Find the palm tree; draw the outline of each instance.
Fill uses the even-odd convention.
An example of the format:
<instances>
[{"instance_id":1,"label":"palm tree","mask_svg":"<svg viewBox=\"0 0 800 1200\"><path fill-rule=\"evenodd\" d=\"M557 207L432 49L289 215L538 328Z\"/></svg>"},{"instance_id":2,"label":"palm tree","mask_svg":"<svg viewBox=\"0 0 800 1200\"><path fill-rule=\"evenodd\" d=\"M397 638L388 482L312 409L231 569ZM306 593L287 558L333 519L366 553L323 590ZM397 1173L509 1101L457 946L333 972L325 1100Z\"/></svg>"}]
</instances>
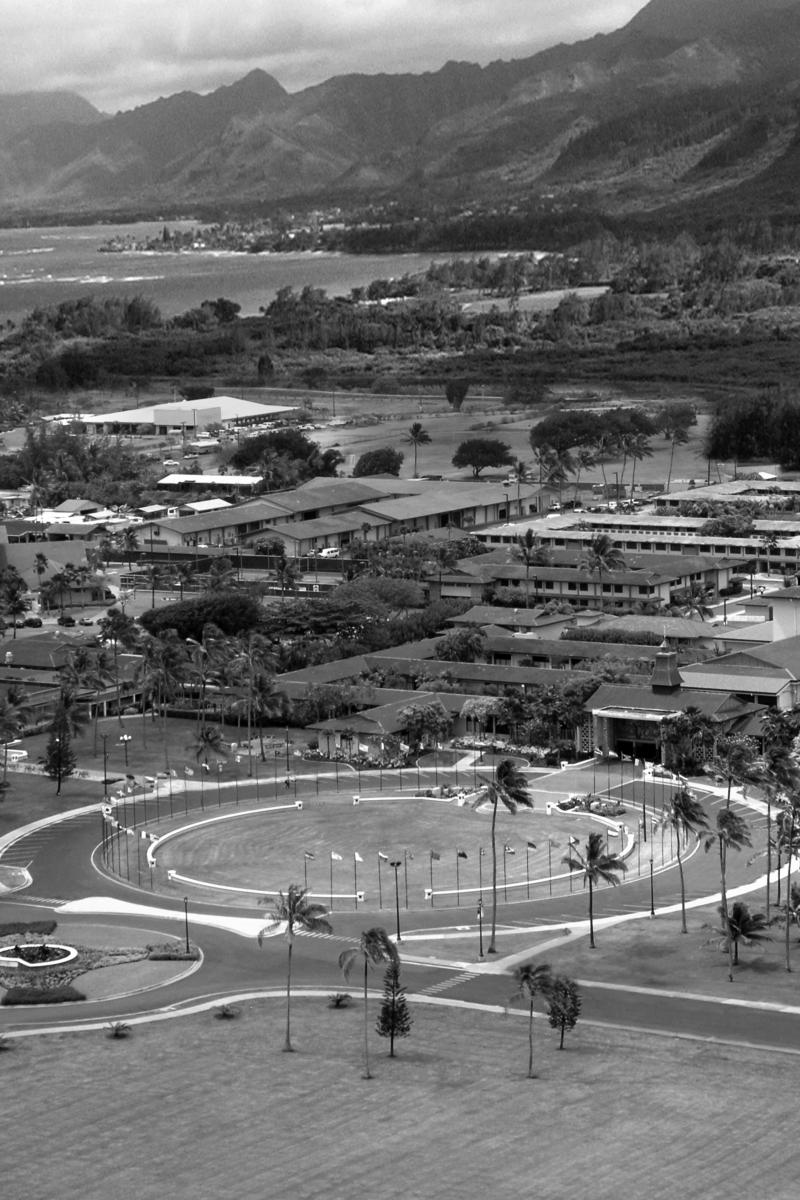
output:
<instances>
[{"instance_id":1,"label":"palm tree","mask_svg":"<svg viewBox=\"0 0 800 1200\"><path fill-rule=\"evenodd\" d=\"M580 478L583 471L592 469L596 464L596 459L590 448L586 447L580 447L574 457L575 477L574 506L577 506L579 499Z\"/></svg>"},{"instance_id":2,"label":"palm tree","mask_svg":"<svg viewBox=\"0 0 800 1200\"><path fill-rule=\"evenodd\" d=\"M284 557L279 559L275 568L276 578L281 590L281 597L284 601L287 591L293 593L297 591L298 583L301 572L299 565L295 559Z\"/></svg>"},{"instance_id":3,"label":"palm tree","mask_svg":"<svg viewBox=\"0 0 800 1200\"><path fill-rule=\"evenodd\" d=\"M497 878L496 824L498 808L500 802L512 815L521 807L533 809L533 801L529 793L526 779L522 772L511 759L503 759L496 766L494 779L483 779L488 796L479 798L478 804L483 804L487 798L492 806L491 839L492 865L492 897L491 934L487 953L496 954Z\"/></svg>"},{"instance_id":4,"label":"palm tree","mask_svg":"<svg viewBox=\"0 0 800 1200\"><path fill-rule=\"evenodd\" d=\"M578 565L579 569L586 570L592 575L598 575L598 601L602 606L603 574L624 569L626 565L624 555L620 549L608 534L598 534L593 537L585 548Z\"/></svg>"},{"instance_id":5,"label":"palm tree","mask_svg":"<svg viewBox=\"0 0 800 1200\"><path fill-rule=\"evenodd\" d=\"M98 623L101 639L112 644L113 665L114 677L116 682L118 722L122 725L121 702L121 687L119 669L119 653L120 647L124 650L131 650L137 645L139 638L139 629L134 620L118 608L113 607L108 609L106 615L99 619Z\"/></svg>"},{"instance_id":6,"label":"palm tree","mask_svg":"<svg viewBox=\"0 0 800 1200\"><path fill-rule=\"evenodd\" d=\"M172 565L172 578L174 586L178 587L180 600L183 600L185 587L193 581L195 576L195 570L193 564L187 560L183 560Z\"/></svg>"},{"instance_id":7,"label":"palm tree","mask_svg":"<svg viewBox=\"0 0 800 1200\"><path fill-rule=\"evenodd\" d=\"M670 802L662 808L661 823L674 829L676 836L676 854L679 870L681 897L681 909L682 917L681 932L687 934L684 873L681 852L681 839L687 840L692 836L698 836L708 828L708 823L702 807L687 787L674 792Z\"/></svg>"},{"instance_id":8,"label":"palm tree","mask_svg":"<svg viewBox=\"0 0 800 1200\"><path fill-rule=\"evenodd\" d=\"M158 587L165 581L166 576L165 565L154 562L145 565L142 571L146 581L146 585L151 589L151 608L155 608L155 594Z\"/></svg>"},{"instance_id":9,"label":"palm tree","mask_svg":"<svg viewBox=\"0 0 800 1200\"><path fill-rule=\"evenodd\" d=\"M370 1079L368 1038L369 1028L367 1007L368 1003L368 971L370 964L377 965L385 963L394 963L400 961L396 947L382 927L374 927L366 931L362 932L358 947L345 950L339 955L338 964L348 981L354 965L362 957L364 968L363 984L364 990L364 1079Z\"/></svg>"},{"instance_id":10,"label":"palm tree","mask_svg":"<svg viewBox=\"0 0 800 1200\"><path fill-rule=\"evenodd\" d=\"M695 582L677 594L676 598L678 607L682 615L691 619L695 613L702 621L713 616L713 611L709 606L709 602L715 597L715 590L710 585Z\"/></svg>"},{"instance_id":11,"label":"palm tree","mask_svg":"<svg viewBox=\"0 0 800 1200\"><path fill-rule=\"evenodd\" d=\"M414 422L411 426L406 437L403 438L404 443L413 445L414 463L413 472L415 478L417 475L417 461L418 449L420 445L430 444L431 438L420 422Z\"/></svg>"},{"instance_id":12,"label":"palm tree","mask_svg":"<svg viewBox=\"0 0 800 1200\"><path fill-rule=\"evenodd\" d=\"M539 539L529 527L523 535L517 536L517 546L514 551L514 556L525 565L525 607L528 608L530 599L529 588L530 570L532 566L545 565L552 560L552 553L548 547L543 546Z\"/></svg>"},{"instance_id":13,"label":"palm tree","mask_svg":"<svg viewBox=\"0 0 800 1200\"><path fill-rule=\"evenodd\" d=\"M791 972L790 948L791 944L790 933L793 912L792 905L792 886L791 879L792 861L800 852L800 828L798 824L798 802L796 793L787 796L784 805L776 820L776 843L779 851L785 854L787 869L785 893L785 970Z\"/></svg>"},{"instance_id":14,"label":"palm tree","mask_svg":"<svg viewBox=\"0 0 800 1200\"><path fill-rule=\"evenodd\" d=\"M247 721L248 755L248 774L252 775L252 743L254 717L264 715L262 698L271 694L274 675L275 660L271 645L263 635L252 631L248 634L240 636L236 643L237 648L231 661L232 666L243 692L244 709Z\"/></svg>"},{"instance_id":15,"label":"palm tree","mask_svg":"<svg viewBox=\"0 0 800 1200\"><path fill-rule=\"evenodd\" d=\"M513 1003L522 999L527 999L529 1004L528 1042L529 1049L528 1070L527 1078L531 1079L535 1077L533 1070L533 1031L534 999L538 994L548 995L553 981L550 965L527 963L519 966L514 970L514 979L517 986L508 1003Z\"/></svg>"},{"instance_id":16,"label":"palm tree","mask_svg":"<svg viewBox=\"0 0 800 1200\"><path fill-rule=\"evenodd\" d=\"M727 880L726 875L727 857L730 850L739 850L752 845L747 824L733 809L727 808L718 810L716 818L716 829L706 834L704 847L707 853L715 844L718 848L721 877L721 910L723 929L728 928ZM733 982L733 943L729 937L728 941L729 957L729 981Z\"/></svg>"},{"instance_id":17,"label":"palm tree","mask_svg":"<svg viewBox=\"0 0 800 1200\"><path fill-rule=\"evenodd\" d=\"M584 886L588 885L590 938L590 948L595 950L594 927L593 898L594 888L603 882L616 887L620 882L616 875L627 871L627 865L620 856L606 851L603 836L597 832L591 832L587 840L583 852L574 848L563 857L562 861L571 871L583 872Z\"/></svg>"},{"instance_id":18,"label":"palm tree","mask_svg":"<svg viewBox=\"0 0 800 1200\"><path fill-rule=\"evenodd\" d=\"M286 1024L285 1040L283 1048L284 1052L293 1052L291 1040L291 999L292 955L295 936L295 930L327 934L332 933L332 926L326 918L327 910L321 905L307 900L307 890L296 884L290 884L287 893L279 892L277 899L263 898L259 903L266 905L271 904L269 914L273 921L285 922L286 926L285 934L287 945ZM264 928L258 934L259 947L263 944Z\"/></svg>"},{"instance_id":19,"label":"palm tree","mask_svg":"<svg viewBox=\"0 0 800 1200\"><path fill-rule=\"evenodd\" d=\"M714 733L714 722L693 705L687 705L683 712L664 720L661 729L661 743L670 749L669 764L676 766L680 772L697 767L705 760L705 750Z\"/></svg>"},{"instance_id":20,"label":"palm tree","mask_svg":"<svg viewBox=\"0 0 800 1200\"><path fill-rule=\"evenodd\" d=\"M206 725L198 733L194 741L188 747L193 749L197 763L203 762L208 766L208 757L210 752L218 756L228 754L225 746L220 728L215 725Z\"/></svg>"},{"instance_id":21,"label":"palm tree","mask_svg":"<svg viewBox=\"0 0 800 1200\"><path fill-rule=\"evenodd\" d=\"M739 901L734 901L729 914L725 917L721 905L719 910L723 920L722 931L726 944L732 946L733 955L732 966L739 966L739 942L749 945L756 942L772 940L768 932L768 924L764 913L751 913L746 903Z\"/></svg>"},{"instance_id":22,"label":"palm tree","mask_svg":"<svg viewBox=\"0 0 800 1200\"><path fill-rule=\"evenodd\" d=\"M140 547L135 528L130 525L116 535L115 540L118 548L123 556L127 560L129 572L132 568L132 564L133 558L139 553Z\"/></svg>"}]
</instances>

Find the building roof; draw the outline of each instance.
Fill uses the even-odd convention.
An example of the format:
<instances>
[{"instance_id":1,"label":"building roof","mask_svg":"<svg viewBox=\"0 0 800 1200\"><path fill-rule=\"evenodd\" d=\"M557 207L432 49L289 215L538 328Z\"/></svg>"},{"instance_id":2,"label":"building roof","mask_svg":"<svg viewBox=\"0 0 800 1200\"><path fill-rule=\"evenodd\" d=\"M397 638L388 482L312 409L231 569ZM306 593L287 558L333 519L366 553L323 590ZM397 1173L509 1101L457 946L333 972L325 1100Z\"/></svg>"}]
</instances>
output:
<instances>
[{"instance_id":1,"label":"building roof","mask_svg":"<svg viewBox=\"0 0 800 1200\"><path fill-rule=\"evenodd\" d=\"M502 627L513 627L520 626L532 628L541 623L543 608L539 606L530 609L490 605L474 605L464 613L450 618L448 623L461 626L466 624L487 625L492 624Z\"/></svg>"},{"instance_id":2,"label":"building roof","mask_svg":"<svg viewBox=\"0 0 800 1200\"><path fill-rule=\"evenodd\" d=\"M595 628L630 633L650 633L676 641L690 641L711 639L716 636L714 628L705 621L676 617L628 614L616 617L606 615L596 624Z\"/></svg>"},{"instance_id":3,"label":"building roof","mask_svg":"<svg viewBox=\"0 0 800 1200\"><path fill-rule=\"evenodd\" d=\"M263 404L235 397L214 395L203 399L171 401L167 399L153 405L105 413L88 414L83 417L84 424L99 425L110 423L129 424L158 424L157 411L164 410L171 414L176 411L186 415L186 426L192 426L194 413L205 413L212 408L220 408L222 421L259 418L266 420L275 415L295 411L295 406ZM176 424L170 417L169 424Z\"/></svg>"},{"instance_id":4,"label":"building roof","mask_svg":"<svg viewBox=\"0 0 800 1200\"><path fill-rule=\"evenodd\" d=\"M263 499L256 499L237 505L232 505L220 510L183 517L161 519L157 518L154 523L159 526L183 533L194 533L234 527L260 521L267 521L286 516L285 512Z\"/></svg>"},{"instance_id":5,"label":"building roof","mask_svg":"<svg viewBox=\"0 0 800 1200\"><path fill-rule=\"evenodd\" d=\"M257 486L263 482L263 476L245 474L241 475L227 474L206 474L202 475L176 472L168 474L158 481L158 486L177 486L189 484L205 487L245 488Z\"/></svg>"},{"instance_id":6,"label":"building roof","mask_svg":"<svg viewBox=\"0 0 800 1200\"><path fill-rule=\"evenodd\" d=\"M655 692L650 685L613 683L603 683L587 701L584 707L588 711L596 713L611 709L634 716L638 712L666 715L683 712L689 703L708 717L725 718L739 714L744 710L743 703L728 695L715 691L677 689L671 692Z\"/></svg>"}]
</instances>

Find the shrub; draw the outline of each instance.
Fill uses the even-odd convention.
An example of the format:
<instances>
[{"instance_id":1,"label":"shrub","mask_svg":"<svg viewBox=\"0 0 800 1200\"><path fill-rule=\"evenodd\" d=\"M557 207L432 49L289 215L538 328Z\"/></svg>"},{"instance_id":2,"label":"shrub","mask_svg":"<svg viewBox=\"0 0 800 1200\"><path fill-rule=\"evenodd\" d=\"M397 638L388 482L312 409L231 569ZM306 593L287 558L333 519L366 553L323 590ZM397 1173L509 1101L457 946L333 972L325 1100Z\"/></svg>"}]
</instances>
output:
<instances>
[{"instance_id":1,"label":"shrub","mask_svg":"<svg viewBox=\"0 0 800 1200\"><path fill-rule=\"evenodd\" d=\"M214 1010L214 1017L221 1020L227 1020L236 1019L240 1014L240 1009L233 1005L225 1003L221 1005Z\"/></svg>"},{"instance_id":2,"label":"shrub","mask_svg":"<svg viewBox=\"0 0 800 1200\"><path fill-rule=\"evenodd\" d=\"M352 998L349 993L334 993L329 995L329 1007L335 1009L340 1009L348 1007Z\"/></svg>"},{"instance_id":3,"label":"shrub","mask_svg":"<svg viewBox=\"0 0 800 1200\"><path fill-rule=\"evenodd\" d=\"M15 922L11 922L0 924L0 937L4 937L21 934L35 934L49 936L53 934L57 927L57 923L51 920L49 921Z\"/></svg>"},{"instance_id":4,"label":"shrub","mask_svg":"<svg viewBox=\"0 0 800 1200\"><path fill-rule=\"evenodd\" d=\"M13 1049L14 1043L10 1038L4 1035L0 1035L0 1053L9 1051Z\"/></svg>"},{"instance_id":5,"label":"shrub","mask_svg":"<svg viewBox=\"0 0 800 1200\"><path fill-rule=\"evenodd\" d=\"M190 945L190 951L186 952L185 945L176 943L151 944L146 947L148 954L148 959L152 961L173 961L196 960L201 956L197 947Z\"/></svg>"},{"instance_id":6,"label":"shrub","mask_svg":"<svg viewBox=\"0 0 800 1200\"><path fill-rule=\"evenodd\" d=\"M63 985L46 989L22 985L13 987L8 989L2 999L2 1005L6 1006L19 1005L38 1005L82 1001L86 999L85 995L69 985Z\"/></svg>"},{"instance_id":7,"label":"shrub","mask_svg":"<svg viewBox=\"0 0 800 1200\"><path fill-rule=\"evenodd\" d=\"M118 1040L127 1038L132 1032L130 1024L120 1021L110 1023L107 1027L107 1034L110 1038Z\"/></svg>"}]
</instances>

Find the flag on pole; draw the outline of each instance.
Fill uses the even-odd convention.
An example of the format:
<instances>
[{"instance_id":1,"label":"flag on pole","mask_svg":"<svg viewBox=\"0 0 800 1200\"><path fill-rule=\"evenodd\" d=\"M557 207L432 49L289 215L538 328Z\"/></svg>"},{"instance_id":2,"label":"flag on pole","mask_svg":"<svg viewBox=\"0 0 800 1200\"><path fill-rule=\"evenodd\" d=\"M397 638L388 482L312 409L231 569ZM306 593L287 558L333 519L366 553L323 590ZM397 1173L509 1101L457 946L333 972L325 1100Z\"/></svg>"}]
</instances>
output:
<instances>
[{"instance_id":1,"label":"flag on pole","mask_svg":"<svg viewBox=\"0 0 800 1200\"><path fill-rule=\"evenodd\" d=\"M461 858L466 859L468 858L467 852L463 850L458 850L457 853L457 858Z\"/></svg>"},{"instance_id":2,"label":"flag on pole","mask_svg":"<svg viewBox=\"0 0 800 1200\"><path fill-rule=\"evenodd\" d=\"M505 854L515 854L515 848L509 844L505 844L503 848Z\"/></svg>"},{"instance_id":3,"label":"flag on pole","mask_svg":"<svg viewBox=\"0 0 800 1200\"><path fill-rule=\"evenodd\" d=\"M184 771L187 776L193 776L194 772L193 769L188 766L184 766Z\"/></svg>"},{"instance_id":4,"label":"flag on pole","mask_svg":"<svg viewBox=\"0 0 800 1200\"><path fill-rule=\"evenodd\" d=\"M354 851L354 861L357 862L362 862L364 861L361 855L356 851Z\"/></svg>"},{"instance_id":5,"label":"flag on pole","mask_svg":"<svg viewBox=\"0 0 800 1200\"><path fill-rule=\"evenodd\" d=\"M388 857L389 856L384 853L379 851L378 854L378 858L382 861L387 862L389 861Z\"/></svg>"},{"instance_id":6,"label":"flag on pole","mask_svg":"<svg viewBox=\"0 0 800 1200\"><path fill-rule=\"evenodd\" d=\"M314 853L306 851L305 853L304 851L304 858L307 860L313 860L315 857Z\"/></svg>"},{"instance_id":7,"label":"flag on pole","mask_svg":"<svg viewBox=\"0 0 800 1200\"><path fill-rule=\"evenodd\" d=\"M437 851L431 850L430 853L430 858L432 861L436 861L440 860L441 856Z\"/></svg>"},{"instance_id":8,"label":"flag on pole","mask_svg":"<svg viewBox=\"0 0 800 1200\"><path fill-rule=\"evenodd\" d=\"M332 861L342 861L342 856L334 851L331 852L330 856Z\"/></svg>"},{"instance_id":9,"label":"flag on pole","mask_svg":"<svg viewBox=\"0 0 800 1200\"><path fill-rule=\"evenodd\" d=\"M537 848L537 844L531 840L529 838L527 841L527 846L532 849L536 849Z\"/></svg>"},{"instance_id":10,"label":"flag on pole","mask_svg":"<svg viewBox=\"0 0 800 1200\"><path fill-rule=\"evenodd\" d=\"M480 847L479 850L479 854L482 858L485 855L486 851L485 847Z\"/></svg>"}]
</instances>

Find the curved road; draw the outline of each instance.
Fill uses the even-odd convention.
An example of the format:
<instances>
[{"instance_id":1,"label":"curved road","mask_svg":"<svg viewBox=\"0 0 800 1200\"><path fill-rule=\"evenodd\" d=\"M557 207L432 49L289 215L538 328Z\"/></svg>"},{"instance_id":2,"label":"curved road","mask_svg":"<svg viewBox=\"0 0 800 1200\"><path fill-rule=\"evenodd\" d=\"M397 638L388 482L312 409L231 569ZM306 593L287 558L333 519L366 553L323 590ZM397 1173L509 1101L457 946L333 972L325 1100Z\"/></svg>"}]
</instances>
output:
<instances>
[{"instance_id":1,"label":"curved road","mask_svg":"<svg viewBox=\"0 0 800 1200\"><path fill-rule=\"evenodd\" d=\"M92 856L100 837L100 818L96 810L24 836L2 857L2 862L29 863L34 882L29 890L0 898L0 920L30 920L65 903L96 896L171 911L172 918L145 914L58 915L59 930L68 941L70 924L105 924L120 928L163 925L165 932L183 934L183 901L135 888L97 871ZM220 1003L228 996L284 986L285 945L281 937L266 938L261 949L253 939L203 924L201 937L195 925L191 937L202 946L204 961L198 970L161 988L116 999L45 1010L38 1008L0 1008L0 1029L5 1032L80 1025L177 1011L201 1003ZM668 1034L740 1042L800 1052L800 1011L605 985L582 981L583 1019ZM464 957L473 959L473 965L415 959L412 941L401 945L407 993L503 1007L511 989L501 955L482 966L476 963L478 931L474 928L475 942L465 943ZM357 939L363 927L378 921L393 929L393 913L387 907L379 915L368 910L332 913L334 936L304 936L292 970L295 986L339 991L343 986L336 960L343 947ZM586 920L585 894L576 893L498 906L498 927L562 926ZM650 911L650 880L645 876L631 878L618 888L603 889L595 895L596 919ZM402 912L402 931L435 929L475 923L473 906ZM692 854L686 865L687 900L716 895L719 886L715 855ZM672 906L681 900L676 869L655 875L656 908ZM764 872L740 855L730 864L730 887L735 887ZM192 901L190 917L237 914L236 908ZM748 815L756 846L763 841L764 818L749 810ZM251 904L237 913L252 919L256 914ZM709 794L705 801L710 810L722 800Z\"/></svg>"}]
</instances>

